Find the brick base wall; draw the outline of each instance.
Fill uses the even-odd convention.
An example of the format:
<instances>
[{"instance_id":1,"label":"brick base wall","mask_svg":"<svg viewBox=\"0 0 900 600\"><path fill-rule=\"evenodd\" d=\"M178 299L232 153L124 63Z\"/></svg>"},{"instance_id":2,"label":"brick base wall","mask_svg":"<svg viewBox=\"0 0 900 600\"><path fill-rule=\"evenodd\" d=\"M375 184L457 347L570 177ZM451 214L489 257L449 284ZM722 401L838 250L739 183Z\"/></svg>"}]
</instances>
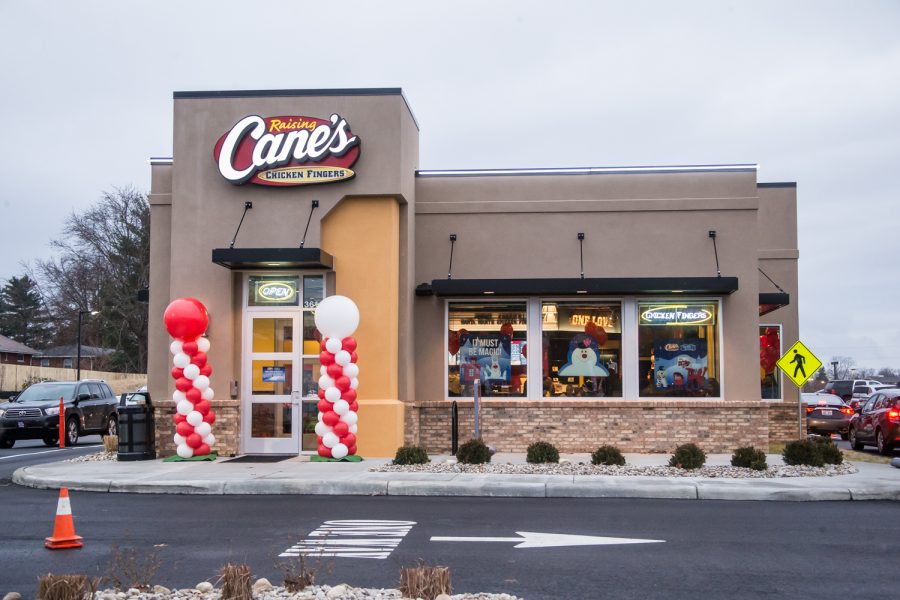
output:
<instances>
[{"instance_id":1,"label":"brick base wall","mask_svg":"<svg viewBox=\"0 0 900 600\"><path fill-rule=\"evenodd\" d=\"M697 400L642 400L638 401L606 400L556 400L552 401L483 401L481 412L482 438L501 452L524 452L530 443L540 440L551 442L562 452L589 452L604 444L613 444L625 452L670 452L681 443L694 442L710 453L732 452L737 447L750 445L765 449L769 441L769 403ZM424 446L431 453L450 453L451 402L427 402L410 405L407 421L407 442ZM474 434L474 414L472 401L459 401L459 439L461 444Z\"/></svg>"},{"instance_id":2,"label":"brick base wall","mask_svg":"<svg viewBox=\"0 0 900 600\"><path fill-rule=\"evenodd\" d=\"M769 405L768 416L770 442L786 442L796 440L807 435L805 412L802 422L802 436L798 423L798 404L787 402L774 402Z\"/></svg>"},{"instance_id":3,"label":"brick base wall","mask_svg":"<svg viewBox=\"0 0 900 600\"><path fill-rule=\"evenodd\" d=\"M240 400L212 400L211 406L216 415L216 421L212 428L213 435L217 438L213 450L218 452L219 456L234 456L238 454L240 446ZM166 457L175 455L176 449L173 439L175 431L175 427L173 419L175 412L175 401L155 401L156 445L157 457Z\"/></svg>"}]
</instances>

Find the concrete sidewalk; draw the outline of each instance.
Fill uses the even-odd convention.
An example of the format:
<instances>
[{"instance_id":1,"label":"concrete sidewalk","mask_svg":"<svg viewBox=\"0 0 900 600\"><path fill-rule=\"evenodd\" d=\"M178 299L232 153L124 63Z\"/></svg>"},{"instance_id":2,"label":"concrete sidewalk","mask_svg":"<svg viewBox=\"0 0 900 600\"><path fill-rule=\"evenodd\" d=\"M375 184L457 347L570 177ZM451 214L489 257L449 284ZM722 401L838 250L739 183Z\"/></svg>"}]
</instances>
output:
<instances>
[{"instance_id":1,"label":"concrete sidewalk","mask_svg":"<svg viewBox=\"0 0 900 600\"><path fill-rule=\"evenodd\" d=\"M14 472L13 483L43 489L67 488L83 491L180 494L267 494L453 496L649 498L799 501L839 500L900 500L900 471L885 464L854 463L859 473L829 477L737 479L730 478L575 475L527 475L452 473L370 472L370 468L387 463L388 459L369 459L359 463L312 463L305 456L272 463L253 463L228 461L164 463L160 460L137 462L100 461L75 463L61 462L24 467ZM669 455L625 455L629 465L665 465ZM524 455L499 454L492 459L494 463L524 463ZM707 466L728 465L731 455L708 455ZM571 462L589 462L589 455L566 455ZM781 456L769 455L769 466L781 464ZM443 462L450 457L434 455L432 462Z\"/></svg>"}]
</instances>

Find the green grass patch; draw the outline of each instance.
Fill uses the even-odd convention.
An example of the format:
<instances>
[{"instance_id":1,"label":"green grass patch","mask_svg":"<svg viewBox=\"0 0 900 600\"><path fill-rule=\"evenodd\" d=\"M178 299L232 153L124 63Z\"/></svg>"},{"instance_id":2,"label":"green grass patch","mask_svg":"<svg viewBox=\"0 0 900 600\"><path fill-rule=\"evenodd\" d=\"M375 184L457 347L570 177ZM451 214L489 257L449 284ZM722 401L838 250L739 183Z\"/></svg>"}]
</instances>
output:
<instances>
[{"instance_id":1,"label":"green grass patch","mask_svg":"<svg viewBox=\"0 0 900 600\"><path fill-rule=\"evenodd\" d=\"M201 456L193 456L189 458L183 458L177 455L171 456L164 459L163 458L163 462L195 462L210 461L214 461L218 458L217 452L211 452L210 454Z\"/></svg>"},{"instance_id":2,"label":"green grass patch","mask_svg":"<svg viewBox=\"0 0 900 600\"><path fill-rule=\"evenodd\" d=\"M363 461L363 458L357 455L349 455L343 458L339 459L328 457L323 457L318 455L314 455L310 457L310 462L359 462Z\"/></svg>"}]
</instances>

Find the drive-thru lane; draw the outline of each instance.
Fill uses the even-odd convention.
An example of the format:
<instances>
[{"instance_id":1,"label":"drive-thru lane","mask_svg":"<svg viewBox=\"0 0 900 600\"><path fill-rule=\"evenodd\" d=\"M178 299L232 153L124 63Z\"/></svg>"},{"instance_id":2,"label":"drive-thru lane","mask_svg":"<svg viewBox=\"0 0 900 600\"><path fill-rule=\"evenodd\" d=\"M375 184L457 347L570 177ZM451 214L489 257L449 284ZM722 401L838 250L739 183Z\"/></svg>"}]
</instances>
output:
<instances>
[{"instance_id":1,"label":"drive-thru lane","mask_svg":"<svg viewBox=\"0 0 900 600\"><path fill-rule=\"evenodd\" d=\"M81 437L75 446L61 449L57 447L48 447L40 440L18 440L12 449L0 449L0 486L9 484L13 472L18 468L33 465L49 462L54 462L81 455L97 452L102 444L102 438L98 435Z\"/></svg>"},{"instance_id":2,"label":"drive-thru lane","mask_svg":"<svg viewBox=\"0 0 900 600\"><path fill-rule=\"evenodd\" d=\"M217 569L228 561L248 562L256 575L280 581L276 562L290 560L288 549L309 547L309 540L341 540L340 548L359 549L345 540L363 538L361 557L328 556L320 559L332 569L322 582L396 587L399 567L421 560L451 566L454 591L503 591L527 598L685 598L708 597L757 598L761 596L834 598L891 596L896 582L896 571L886 567L885 557L900 555L900 523L895 502L817 503L594 499L550 499L287 496L175 496L87 493L73 494L71 503L78 535L84 536L84 549L52 552L42 548L43 539L51 532L57 492L13 487L2 488L0 561L2 589L33 593L37 575L48 572L79 572L101 576L106 570L112 545L158 548L164 565L155 581L168 586L191 586L203 580L215 581ZM579 539L566 537L619 538L633 542L572 544ZM519 539L545 542L524 545ZM386 558L371 555L387 551Z\"/></svg>"}]
</instances>

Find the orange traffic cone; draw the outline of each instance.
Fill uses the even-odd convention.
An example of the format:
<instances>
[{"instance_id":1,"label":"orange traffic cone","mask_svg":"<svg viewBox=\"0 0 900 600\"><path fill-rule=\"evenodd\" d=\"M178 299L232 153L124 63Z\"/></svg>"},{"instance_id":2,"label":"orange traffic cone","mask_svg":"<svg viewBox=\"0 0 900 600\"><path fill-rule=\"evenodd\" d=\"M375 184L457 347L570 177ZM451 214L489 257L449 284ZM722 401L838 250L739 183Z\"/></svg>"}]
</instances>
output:
<instances>
[{"instance_id":1,"label":"orange traffic cone","mask_svg":"<svg viewBox=\"0 0 900 600\"><path fill-rule=\"evenodd\" d=\"M55 521L53 536L45 539L45 546L50 549L78 548L83 546L81 536L76 536L75 531L70 502L67 488L61 488L58 503Z\"/></svg>"}]
</instances>

